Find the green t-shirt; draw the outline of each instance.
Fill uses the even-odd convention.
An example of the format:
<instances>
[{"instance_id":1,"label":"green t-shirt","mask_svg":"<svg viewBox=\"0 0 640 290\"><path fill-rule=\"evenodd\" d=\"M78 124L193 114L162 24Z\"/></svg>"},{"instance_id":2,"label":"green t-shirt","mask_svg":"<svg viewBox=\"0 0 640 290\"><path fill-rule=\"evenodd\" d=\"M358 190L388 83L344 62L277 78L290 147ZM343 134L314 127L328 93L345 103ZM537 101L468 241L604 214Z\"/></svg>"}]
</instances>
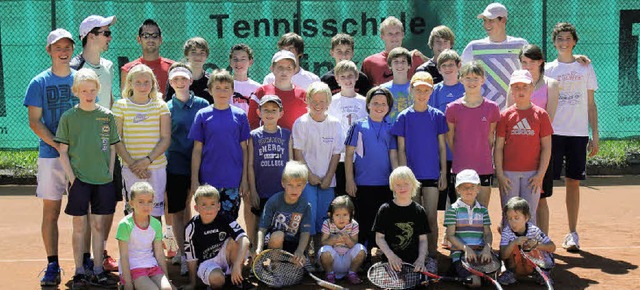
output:
<instances>
[{"instance_id":1,"label":"green t-shirt","mask_svg":"<svg viewBox=\"0 0 640 290\"><path fill-rule=\"evenodd\" d=\"M90 184L105 184L112 181L112 176L109 171L111 152L110 145L117 144L120 140L117 131L115 119L111 111L98 105L96 110L90 111L85 111L76 106L68 110L62 116L54 140L59 143L67 144L69 146L68 153L72 169L76 177L83 182Z\"/></svg>"}]
</instances>

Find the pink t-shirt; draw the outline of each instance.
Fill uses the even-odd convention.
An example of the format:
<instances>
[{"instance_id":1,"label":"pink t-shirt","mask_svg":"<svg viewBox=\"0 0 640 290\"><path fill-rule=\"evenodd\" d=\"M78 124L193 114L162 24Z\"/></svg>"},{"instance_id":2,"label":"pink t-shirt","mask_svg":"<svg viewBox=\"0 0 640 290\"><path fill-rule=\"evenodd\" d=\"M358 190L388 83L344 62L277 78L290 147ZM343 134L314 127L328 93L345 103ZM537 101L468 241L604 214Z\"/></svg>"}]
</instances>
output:
<instances>
[{"instance_id":1,"label":"pink t-shirt","mask_svg":"<svg viewBox=\"0 0 640 290\"><path fill-rule=\"evenodd\" d=\"M489 134L491 123L497 123L500 117L500 111L498 105L494 102L484 98L482 104L475 108L469 108L462 103L463 97L452 102L448 105L445 113L447 122L455 124L454 138L453 159L452 169L453 173L457 173L465 169L473 169L480 175L486 175L493 174L492 149L489 142Z\"/></svg>"},{"instance_id":2,"label":"pink t-shirt","mask_svg":"<svg viewBox=\"0 0 640 290\"><path fill-rule=\"evenodd\" d=\"M547 106L548 98L548 84L545 79L543 85L532 93L531 98L531 102L541 108L545 110L546 110Z\"/></svg>"},{"instance_id":3,"label":"pink t-shirt","mask_svg":"<svg viewBox=\"0 0 640 290\"><path fill-rule=\"evenodd\" d=\"M527 171L534 171L538 169L541 151L541 146L540 142L541 138L551 135L553 131L549 117L546 111L534 104L531 108L524 110L518 110L514 104L501 113L501 118L497 125L496 133L498 137L505 137L505 142L503 152L503 170L520 172Z\"/></svg>"}]
</instances>

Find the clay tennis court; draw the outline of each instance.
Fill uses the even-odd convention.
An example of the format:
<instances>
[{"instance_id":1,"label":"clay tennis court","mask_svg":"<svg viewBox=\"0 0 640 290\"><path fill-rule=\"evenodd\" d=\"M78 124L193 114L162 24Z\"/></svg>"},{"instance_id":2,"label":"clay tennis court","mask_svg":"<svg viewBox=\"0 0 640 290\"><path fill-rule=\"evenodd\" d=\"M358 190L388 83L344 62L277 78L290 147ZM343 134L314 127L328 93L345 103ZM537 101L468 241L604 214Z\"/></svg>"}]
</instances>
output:
<instances>
[{"instance_id":1,"label":"clay tennis court","mask_svg":"<svg viewBox=\"0 0 640 290\"><path fill-rule=\"evenodd\" d=\"M640 176L592 177L582 186L579 229L582 252L578 254L568 253L560 247L567 230L566 213L564 206L565 190L561 183L556 183L553 196L549 201L551 216L550 236L559 248L555 254L557 265L553 272L556 289L640 289L640 222ZM46 257L43 247L40 233L41 201L34 197L35 186L0 186L0 233L3 244L0 253L0 289L40 289L38 274L46 264ZM72 278L74 271L71 242L71 218L63 213L59 221L60 232L59 253L61 267L66 271L59 289L68 289L65 285ZM500 216L498 191L494 187L491 202L490 209L494 232L494 249L498 249L499 237L495 229ZM178 266L170 265L170 277L177 287L188 280L180 276ZM526 281L504 289L546 289L530 281ZM114 225L108 247L110 253L117 258L117 245ZM429 285L428 289L465 289L465 287L449 283ZM317 289L309 279L303 285L290 287L287 289ZM444 273L448 267L448 263L444 256L439 256L440 274ZM354 289L369 289L376 288L366 283L355 288L343 283L342 285ZM116 223L122 218L122 203L119 203L115 219ZM442 211L438 223L442 224ZM440 249L441 254L449 254L444 250ZM63 209L66 204L66 197L63 202ZM366 274L360 276L365 279Z\"/></svg>"}]
</instances>

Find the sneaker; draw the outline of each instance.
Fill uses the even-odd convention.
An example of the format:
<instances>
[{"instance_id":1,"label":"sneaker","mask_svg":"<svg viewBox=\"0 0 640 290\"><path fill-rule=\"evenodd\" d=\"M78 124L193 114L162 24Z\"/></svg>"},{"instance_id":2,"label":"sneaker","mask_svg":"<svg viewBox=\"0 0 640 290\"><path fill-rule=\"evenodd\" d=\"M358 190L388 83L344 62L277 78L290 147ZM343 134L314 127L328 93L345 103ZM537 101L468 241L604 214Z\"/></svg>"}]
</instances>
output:
<instances>
[{"instance_id":1,"label":"sneaker","mask_svg":"<svg viewBox=\"0 0 640 290\"><path fill-rule=\"evenodd\" d=\"M436 259L436 258L431 257L427 257L427 260L425 264L426 271L431 273L436 274L438 273L438 263Z\"/></svg>"},{"instance_id":2,"label":"sneaker","mask_svg":"<svg viewBox=\"0 0 640 290\"><path fill-rule=\"evenodd\" d=\"M579 252L580 250L579 241L579 237L576 231L571 233L567 234L564 241L562 245L568 252Z\"/></svg>"},{"instance_id":3,"label":"sneaker","mask_svg":"<svg viewBox=\"0 0 640 290\"><path fill-rule=\"evenodd\" d=\"M102 273L96 275L92 275L89 281L89 282L92 286L96 286L106 288L116 288L117 284L117 282L112 279L111 278L106 272L102 272Z\"/></svg>"},{"instance_id":4,"label":"sneaker","mask_svg":"<svg viewBox=\"0 0 640 290\"><path fill-rule=\"evenodd\" d=\"M73 290L80 289L84 289L89 285L88 282L87 276L84 274L76 274L73 278L70 289L71 288Z\"/></svg>"},{"instance_id":5,"label":"sneaker","mask_svg":"<svg viewBox=\"0 0 640 290\"><path fill-rule=\"evenodd\" d=\"M355 285L363 283L362 282L362 281L355 272L349 272L346 278L349 282L350 283Z\"/></svg>"},{"instance_id":6,"label":"sneaker","mask_svg":"<svg viewBox=\"0 0 640 290\"><path fill-rule=\"evenodd\" d=\"M105 271L112 272L117 272L118 270L118 264L116 260L107 254L106 250L104 253L103 262L103 268Z\"/></svg>"},{"instance_id":7,"label":"sneaker","mask_svg":"<svg viewBox=\"0 0 640 290\"><path fill-rule=\"evenodd\" d=\"M539 273L535 272L534 277L535 275L536 280L539 285L546 285L546 283L544 279ZM542 270L542 271L548 278L551 285L555 284L554 283L552 277L551 279L550 271L546 270Z\"/></svg>"},{"instance_id":8,"label":"sneaker","mask_svg":"<svg viewBox=\"0 0 640 290\"><path fill-rule=\"evenodd\" d=\"M504 271L498 278L498 282L503 285L510 285L516 283L517 281L513 272L509 271Z\"/></svg>"},{"instance_id":9,"label":"sneaker","mask_svg":"<svg viewBox=\"0 0 640 290\"><path fill-rule=\"evenodd\" d=\"M41 280L40 282L41 286L56 286L60 284L61 282L61 270L59 266L58 262L50 262L52 263L48 263L47 267L42 271L44 271L44 275Z\"/></svg>"},{"instance_id":10,"label":"sneaker","mask_svg":"<svg viewBox=\"0 0 640 290\"><path fill-rule=\"evenodd\" d=\"M83 260L83 266L85 275L90 276L92 276L94 272L94 260L90 258L88 258Z\"/></svg>"},{"instance_id":11,"label":"sneaker","mask_svg":"<svg viewBox=\"0 0 640 290\"><path fill-rule=\"evenodd\" d=\"M180 275L183 276L187 276L188 272L188 265L185 256L181 256L180 269Z\"/></svg>"},{"instance_id":12,"label":"sneaker","mask_svg":"<svg viewBox=\"0 0 640 290\"><path fill-rule=\"evenodd\" d=\"M326 274L325 279L327 282L331 283L335 283L336 281L336 277L334 272L330 272Z\"/></svg>"}]
</instances>

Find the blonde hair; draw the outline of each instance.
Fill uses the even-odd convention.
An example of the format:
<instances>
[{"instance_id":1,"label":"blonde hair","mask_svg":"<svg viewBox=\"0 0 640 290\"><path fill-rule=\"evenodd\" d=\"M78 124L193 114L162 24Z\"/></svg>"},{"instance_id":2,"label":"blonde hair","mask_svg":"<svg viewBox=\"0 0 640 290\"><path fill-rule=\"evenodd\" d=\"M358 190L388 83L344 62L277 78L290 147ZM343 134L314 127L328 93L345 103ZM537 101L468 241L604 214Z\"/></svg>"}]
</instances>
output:
<instances>
[{"instance_id":1,"label":"blonde hair","mask_svg":"<svg viewBox=\"0 0 640 290\"><path fill-rule=\"evenodd\" d=\"M133 84L133 80L140 75L145 74L149 75L152 81L152 88L150 92L148 97L151 99L160 99L161 95L159 92L158 83L156 78L152 70L146 65L142 64L138 64L131 68L127 75L123 90L122 91L122 97L129 97L133 96L133 90L134 86Z\"/></svg>"},{"instance_id":2,"label":"blonde hair","mask_svg":"<svg viewBox=\"0 0 640 290\"><path fill-rule=\"evenodd\" d=\"M78 87L81 82L93 82L96 86L98 91L99 91L101 87L98 75L92 70L88 68L82 68L75 73L72 87L71 88L73 94L76 95L78 94Z\"/></svg>"},{"instance_id":3,"label":"blonde hair","mask_svg":"<svg viewBox=\"0 0 640 290\"><path fill-rule=\"evenodd\" d=\"M331 103L332 97L331 91L329 87L326 83L318 81L317 81L309 85L307 89L306 96L307 105L311 104L312 98L315 94L320 93L325 94L329 105Z\"/></svg>"},{"instance_id":4,"label":"blonde hair","mask_svg":"<svg viewBox=\"0 0 640 290\"><path fill-rule=\"evenodd\" d=\"M230 84L232 89L234 89L234 81L233 77L227 70L223 69L215 69L211 74L209 79L207 83L207 89L208 87L210 93L213 92L212 86L213 87L214 82L224 83L228 83Z\"/></svg>"},{"instance_id":5,"label":"blonde hair","mask_svg":"<svg viewBox=\"0 0 640 290\"><path fill-rule=\"evenodd\" d=\"M428 44L429 48L433 48L433 41L434 43L436 37L444 39L449 41L452 47L454 46L455 36L454 32L448 27L444 25L440 25L435 27L434 27L430 33L429 39L428 40Z\"/></svg>"},{"instance_id":6,"label":"blonde hair","mask_svg":"<svg viewBox=\"0 0 640 290\"><path fill-rule=\"evenodd\" d=\"M389 177L390 188L394 193L394 197L396 196L394 186L394 182L401 180L405 180L412 184L412 192L411 197L415 197L421 185L421 184L416 178L414 174L410 168L406 166L400 166L393 170Z\"/></svg>"},{"instance_id":7,"label":"blonde hair","mask_svg":"<svg viewBox=\"0 0 640 290\"><path fill-rule=\"evenodd\" d=\"M153 188L148 182L140 181L135 183L134 183L131 187L129 191L130 193L130 200L133 200L139 194L144 194L144 193L148 194L155 195L155 192Z\"/></svg>"},{"instance_id":8,"label":"blonde hair","mask_svg":"<svg viewBox=\"0 0 640 290\"><path fill-rule=\"evenodd\" d=\"M194 200L197 204L199 198L204 197L217 199L215 200L219 201L220 199L220 195L218 190L214 187L210 185L206 184L205 184L198 187L194 194Z\"/></svg>"},{"instance_id":9,"label":"blonde hair","mask_svg":"<svg viewBox=\"0 0 640 290\"><path fill-rule=\"evenodd\" d=\"M339 74L340 75L346 73L350 71L353 72L357 79L358 75L358 71L357 67L353 61L347 60L343 60L339 62L335 66L334 70L334 74L337 80Z\"/></svg>"},{"instance_id":10,"label":"blonde hair","mask_svg":"<svg viewBox=\"0 0 640 290\"><path fill-rule=\"evenodd\" d=\"M404 30L403 25L403 23L397 18L393 16L389 16L380 24L380 28L379 29L381 33L385 33L384 32L387 27L394 26L398 26L403 30Z\"/></svg>"},{"instance_id":11,"label":"blonde hair","mask_svg":"<svg viewBox=\"0 0 640 290\"><path fill-rule=\"evenodd\" d=\"M286 182L290 180L303 180L306 182L308 179L308 169L306 165L298 161L290 161L286 163L286 164L282 174L281 181Z\"/></svg>"}]
</instances>

